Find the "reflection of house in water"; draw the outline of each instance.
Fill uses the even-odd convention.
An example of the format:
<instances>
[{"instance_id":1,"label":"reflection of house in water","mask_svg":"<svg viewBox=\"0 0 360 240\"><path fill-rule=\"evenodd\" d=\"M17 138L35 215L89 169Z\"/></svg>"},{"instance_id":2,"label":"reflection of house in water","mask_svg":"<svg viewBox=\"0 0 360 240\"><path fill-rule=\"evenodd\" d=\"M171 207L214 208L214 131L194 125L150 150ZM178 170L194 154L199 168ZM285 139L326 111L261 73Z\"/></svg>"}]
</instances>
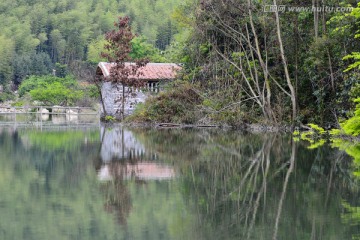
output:
<instances>
[{"instance_id":1,"label":"reflection of house in water","mask_svg":"<svg viewBox=\"0 0 360 240\"><path fill-rule=\"evenodd\" d=\"M131 131L120 127L116 127L109 129L102 127L101 133L102 145L100 155L103 163L101 167L98 171L99 180L108 180L115 179L123 180L127 179L146 180L164 180L173 178L175 174L173 167L156 162L157 158L157 154L150 150L145 149L144 145L139 141Z\"/></svg>"},{"instance_id":2,"label":"reflection of house in water","mask_svg":"<svg viewBox=\"0 0 360 240\"><path fill-rule=\"evenodd\" d=\"M98 173L99 179L104 181L113 179L113 176L118 177L120 176L123 180L125 179L148 180L165 180L173 178L175 175L174 169L172 167L151 162L138 162L140 163L130 164L129 163L123 164L106 164L102 166Z\"/></svg>"},{"instance_id":3,"label":"reflection of house in water","mask_svg":"<svg viewBox=\"0 0 360 240\"><path fill-rule=\"evenodd\" d=\"M113 128L109 129L102 127L101 132L101 136L102 144L100 153L102 161L106 163L115 160L127 160L135 158L140 158L145 155L145 149L143 145L137 140L131 131L118 127Z\"/></svg>"}]
</instances>

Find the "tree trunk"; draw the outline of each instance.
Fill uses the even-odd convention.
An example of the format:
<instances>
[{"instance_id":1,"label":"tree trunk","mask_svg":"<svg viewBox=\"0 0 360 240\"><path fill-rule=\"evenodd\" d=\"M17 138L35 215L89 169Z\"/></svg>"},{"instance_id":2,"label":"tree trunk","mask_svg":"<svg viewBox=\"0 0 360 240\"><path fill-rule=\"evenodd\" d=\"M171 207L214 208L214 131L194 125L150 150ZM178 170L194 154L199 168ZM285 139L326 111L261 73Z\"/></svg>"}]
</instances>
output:
<instances>
[{"instance_id":1,"label":"tree trunk","mask_svg":"<svg viewBox=\"0 0 360 240\"><path fill-rule=\"evenodd\" d=\"M95 85L97 88L100 95L100 98L103 110L104 116L105 118L107 115L107 113L103 99L103 97L100 84L101 83L97 82L97 80L92 81L96 84Z\"/></svg>"},{"instance_id":2,"label":"tree trunk","mask_svg":"<svg viewBox=\"0 0 360 240\"><path fill-rule=\"evenodd\" d=\"M327 48L328 61L330 73L330 77L331 81L332 92L335 93L335 81L332 65L331 58L329 48Z\"/></svg>"},{"instance_id":3,"label":"tree trunk","mask_svg":"<svg viewBox=\"0 0 360 240\"><path fill-rule=\"evenodd\" d=\"M122 84L122 120L124 120L125 116L125 86L126 85Z\"/></svg>"},{"instance_id":4,"label":"tree trunk","mask_svg":"<svg viewBox=\"0 0 360 240\"><path fill-rule=\"evenodd\" d=\"M319 19L319 15L317 11L318 4L317 0L312 0L312 4L314 12L313 11L314 17L314 31L315 39L319 38L318 37L318 28L319 24L318 23Z\"/></svg>"},{"instance_id":5,"label":"tree trunk","mask_svg":"<svg viewBox=\"0 0 360 240\"><path fill-rule=\"evenodd\" d=\"M247 1L248 5L248 8L249 20L254 39L255 43L256 54L260 63L260 65L263 71L266 92L266 96L262 97L263 101L263 105L265 108L266 115L265 117L274 122L275 120L272 109L271 104L271 93L269 77L268 69L262 57L260 48L258 38L255 27L253 21L251 7L251 1L249 0Z\"/></svg>"},{"instance_id":6,"label":"tree trunk","mask_svg":"<svg viewBox=\"0 0 360 240\"><path fill-rule=\"evenodd\" d=\"M297 114L296 101L296 97L294 88L291 82L286 59L283 46L281 35L281 31L280 24L279 15L277 11L275 11L276 23L277 30L277 34L279 45L281 57L283 63L285 75L288 87L289 87L291 96L292 108L292 121L294 125L294 123L296 119ZM273 0L273 3L276 7L277 5L277 1L275 0Z\"/></svg>"}]
</instances>

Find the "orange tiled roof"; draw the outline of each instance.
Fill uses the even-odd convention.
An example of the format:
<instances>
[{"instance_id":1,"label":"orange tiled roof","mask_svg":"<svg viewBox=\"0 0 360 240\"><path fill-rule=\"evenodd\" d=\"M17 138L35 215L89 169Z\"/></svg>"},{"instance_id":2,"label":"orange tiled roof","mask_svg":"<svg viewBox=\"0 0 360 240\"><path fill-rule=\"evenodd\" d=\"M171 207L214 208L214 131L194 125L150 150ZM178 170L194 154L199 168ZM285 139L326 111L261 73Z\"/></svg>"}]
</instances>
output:
<instances>
[{"instance_id":1,"label":"orange tiled roof","mask_svg":"<svg viewBox=\"0 0 360 240\"><path fill-rule=\"evenodd\" d=\"M138 77L145 80L163 80L174 79L176 76L177 71L178 71L182 68L178 65L173 63L148 63L147 65L139 69L140 70L142 74ZM102 62L101 61L98 65L98 71L96 71L106 77L110 76L110 70L114 63ZM124 65L128 66L135 63L127 63Z\"/></svg>"}]
</instances>

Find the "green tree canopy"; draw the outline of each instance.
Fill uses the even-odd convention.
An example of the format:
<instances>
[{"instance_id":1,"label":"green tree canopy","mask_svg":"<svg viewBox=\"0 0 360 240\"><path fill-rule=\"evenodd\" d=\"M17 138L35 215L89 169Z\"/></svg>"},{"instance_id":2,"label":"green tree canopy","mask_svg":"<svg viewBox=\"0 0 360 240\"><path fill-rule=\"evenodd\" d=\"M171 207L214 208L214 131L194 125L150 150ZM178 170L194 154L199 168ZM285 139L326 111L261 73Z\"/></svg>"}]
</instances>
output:
<instances>
[{"instance_id":1,"label":"green tree canopy","mask_svg":"<svg viewBox=\"0 0 360 240\"><path fill-rule=\"evenodd\" d=\"M72 77L68 76L64 78L57 77L49 75L40 77L38 76L32 76L24 81L20 86L19 91L20 97L27 93L29 93L32 99L35 100L40 101L47 105L73 105L75 102L83 97L83 92L79 88L78 82Z\"/></svg>"}]
</instances>

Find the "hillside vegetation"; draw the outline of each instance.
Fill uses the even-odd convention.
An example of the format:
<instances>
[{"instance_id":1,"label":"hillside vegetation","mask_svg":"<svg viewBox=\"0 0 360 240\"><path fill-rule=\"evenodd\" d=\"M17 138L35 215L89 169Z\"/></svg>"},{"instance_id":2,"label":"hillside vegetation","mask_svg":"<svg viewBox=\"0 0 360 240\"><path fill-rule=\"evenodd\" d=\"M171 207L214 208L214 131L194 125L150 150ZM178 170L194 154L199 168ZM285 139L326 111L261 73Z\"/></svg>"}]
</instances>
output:
<instances>
[{"instance_id":1,"label":"hillside vegetation","mask_svg":"<svg viewBox=\"0 0 360 240\"><path fill-rule=\"evenodd\" d=\"M105 42L104 33L114 28L113 24L118 16L130 16L133 33L138 34L132 43L131 58L136 59L146 57L155 62L175 62L184 64L180 77L183 83L174 85L166 92L139 107L131 121L204 123L224 123L235 126L253 122L272 125L316 123L326 128L338 127L347 119L357 122L358 114L354 112L356 99L360 97L359 67L360 63L359 36L360 8L354 0L335 1L266 1L236 0L232 1L214 0L185 1L173 0L110 0L74 1L70 0L48 1L39 0L23 1L4 0L0 4L0 19L2 26L0 37L0 84L5 86L5 92L15 88L25 79L32 75L38 76L51 74L55 68L56 77L64 77L69 74L77 75L72 66L86 66L102 60L99 55ZM265 11L270 3L285 6L285 11Z\"/></svg>"},{"instance_id":2,"label":"hillside vegetation","mask_svg":"<svg viewBox=\"0 0 360 240\"><path fill-rule=\"evenodd\" d=\"M179 45L185 46L180 57L186 68L182 79L191 83L196 91L201 94L202 104L196 103L197 112L203 113L197 118L192 118L194 123L201 122L215 122L239 125L246 123L280 124L291 123L298 125L313 122L328 128L339 126L339 122L353 116L354 99L360 97L359 64L360 66L359 38L360 8L355 1L329 1L325 3L318 1L261 1L239 0L233 1L211 0L190 1L179 7L174 15L178 22L189 33L185 41ZM273 4L285 6L285 10L272 12L263 10ZM155 112L151 105L142 109L140 118L144 116L144 111ZM175 122L182 118L173 114L170 114ZM166 101L163 95L157 100ZM160 116L154 121L162 120ZM297 6L298 10L290 10Z\"/></svg>"},{"instance_id":3,"label":"hillside vegetation","mask_svg":"<svg viewBox=\"0 0 360 240\"><path fill-rule=\"evenodd\" d=\"M180 2L180 0L129 0L125 1L111 0L21 0L1 0L0 5L0 20L1 24L0 41L0 85L4 85L8 88L10 83L19 84L29 75L42 75L51 74L53 69L59 70L61 66L69 67L74 61L84 61L97 62L99 58L98 54L101 50L104 33L113 28L113 24L119 15L127 15L131 17L133 31L140 36L136 43L139 51L135 54L153 54L158 53L158 49L164 50L168 45L177 31L170 16L174 9Z\"/></svg>"}]
</instances>

